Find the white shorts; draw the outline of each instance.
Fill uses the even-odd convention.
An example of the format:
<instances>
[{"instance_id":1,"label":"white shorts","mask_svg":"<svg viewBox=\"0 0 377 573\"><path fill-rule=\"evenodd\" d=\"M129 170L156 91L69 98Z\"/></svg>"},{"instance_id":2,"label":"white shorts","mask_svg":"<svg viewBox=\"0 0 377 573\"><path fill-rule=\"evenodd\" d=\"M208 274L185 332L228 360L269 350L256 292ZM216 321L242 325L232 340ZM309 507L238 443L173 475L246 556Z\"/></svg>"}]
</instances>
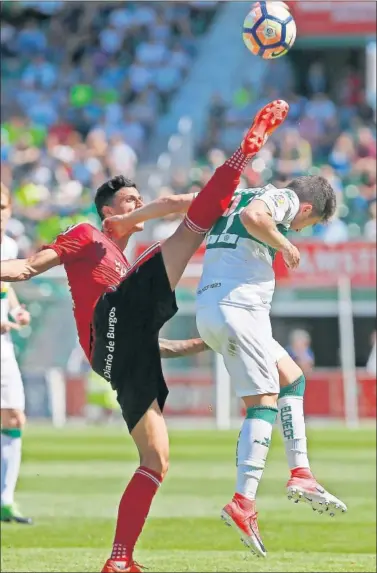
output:
<instances>
[{"instance_id":1,"label":"white shorts","mask_svg":"<svg viewBox=\"0 0 377 573\"><path fill-rule=\"evenodd\" d=\"M24 411L25 407L25 400L24 389L20 371L16 359L14 352L13 347L1 348L1 409L14 409Z\"/></svg>"},{"instance_id":2,"label":"white shorts","mask_svg":"<svg viewBox=\"0 0 377 573\"><path fill-rule=\"evenodd\" d=\"M263 307L257 307L249 309L226 305L215 304L197 309L197 325L200 335L209 347L223 356L225 365L230 377L237 396L242 397L269 393L278 394L280 390L277 364L287 353L277 341L273 339L270 319L269 310Z\"/></svg>"}]
</instances>

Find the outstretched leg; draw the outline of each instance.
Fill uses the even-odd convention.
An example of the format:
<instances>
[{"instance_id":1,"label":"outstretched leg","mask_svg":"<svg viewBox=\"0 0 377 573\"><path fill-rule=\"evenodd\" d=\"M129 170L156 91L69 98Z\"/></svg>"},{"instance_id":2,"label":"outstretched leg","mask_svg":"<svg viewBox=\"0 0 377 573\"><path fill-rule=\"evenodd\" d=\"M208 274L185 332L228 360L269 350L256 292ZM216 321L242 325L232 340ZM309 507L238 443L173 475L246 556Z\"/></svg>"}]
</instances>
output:
<instances>
[{"instance_id":1,"label":"outstretched leg","mask_svg":"<svg viewBox=\"0 0 377 573\"><path fill-rule=\"evenodd\" d=\"M258 153L268 138L283 122L287 115L289 107L287 103L281 100L277 100L264 107L256 116L239 149L221 166L216 170L212 178L193 201L183 222L174 234L164 242L161 248L165 266L172 290L174 290L184 271L190 259L201 243L205 234L226 210L239 183L241 175L249 160Z\"/></svg>"}]
</instances>

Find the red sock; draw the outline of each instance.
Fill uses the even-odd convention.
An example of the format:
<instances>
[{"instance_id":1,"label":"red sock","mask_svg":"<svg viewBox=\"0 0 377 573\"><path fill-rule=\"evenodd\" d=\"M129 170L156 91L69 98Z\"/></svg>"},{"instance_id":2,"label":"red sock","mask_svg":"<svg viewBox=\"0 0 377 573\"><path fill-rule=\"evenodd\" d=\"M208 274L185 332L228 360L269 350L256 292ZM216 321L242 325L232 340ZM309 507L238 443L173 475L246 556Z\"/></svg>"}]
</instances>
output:
<instances>
[{"instance_id":1,"label":"red sock","mask_svg":"<svg viewBox=\"0 0 377 573\"><path fill-rule=\"evenodd\" d=\"M147 467L140 466L136 471L128 485L119 504L117 523L111 558L115 560L120 560L131 559L135 545L140 535L149 512L154 497L162 481L162 476Z\"/></svg>"},{"instance_id":2,"label":"red sock","mask_svg":"<svg viewBox=\"0 0 377 573\"><path fill-rule=\"evenodd\" d=\"M185 223L188 228L194 232L201 234L205 234L214 224L220 216L224 213L228 206L234 193L238 186L242 172L250 157L245 156L239 148L223 165L217 168L211 179L194 200L191 205L185 218Z\"/></svg>"}]
</instances>

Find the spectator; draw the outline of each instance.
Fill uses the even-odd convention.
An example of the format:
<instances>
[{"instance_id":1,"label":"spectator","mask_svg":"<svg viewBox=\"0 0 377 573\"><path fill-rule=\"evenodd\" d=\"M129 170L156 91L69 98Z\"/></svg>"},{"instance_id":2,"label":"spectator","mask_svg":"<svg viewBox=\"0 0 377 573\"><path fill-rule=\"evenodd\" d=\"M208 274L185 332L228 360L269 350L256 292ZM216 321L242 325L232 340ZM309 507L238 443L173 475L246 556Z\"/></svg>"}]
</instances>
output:
<instances>
[{"instance_id":1,"label":"spectator","mask_svg":"<svg viewBox=\"0 0 377 573\"><path fill-rule=\"evenodd\" d=\"M318 61L310 65L308 72L307 79L307 86L309 94L312 95L326 92L327 88L327 84L324 66L322 62Z\"/></svg>"},{"instance_id":2,"label":"spectator","mask_svg":"<svg viewBox=\"0 0 377 573\"><path fill-rule=\"evenodd\" d=\"M136 56L138 60L142 65L147 66L152 66L161 65L167 58L168 54L166 46L161 42L155 39L150 39L149 41L141 43L138 47L136 51Z\"/></svg>"},{"instance_id":3,"label":"spectator","mask_svg":"<svg viewBox=\"0 0 377 573\"><path fill-rule=\"evenodd\" d=\"M131 90L135 93L138 94L142 92L152 85L152 71L145 66L140 59L136 58L134 62L129 69L128 78Z\"/></svg>"},{"instance_id":4,"label":"spectator","mask_svg":"<svg viewBox=\"0 0 377 573\"><path fill-rule=\"evenodd\" d=\"M327 224L322 226L322 232L321 237L324 242L328 244L335 244L345 242L349 239L349 233L347 224L339 218L339 210L334 216Z\"/></svg>"},{"instance_id":5,"label":"spectator","mask_svg":"<svg viewBox=\"0 0 377 573\"><path fill-rule=\"evenodd\" d=\"M160 62L156 67L154 72L152 81L152 85L156 87L163 97L165 104L170 94L174 93L177 89L181 82L182 77L179 68L172 66L169 59L167 57L165 60Z\"/></svg>"},{"instance_id":6,"label":"spectator","mask_svg":"<svg viewBox=\"0 0 377 573\"><path fill-rule=\"evenodd\" d=\"M376 218L376 200L373 200L370 204L369 208L369 212L370 218L367 222L364 229L364 235L367 240L372 242L376 242L377 221Z\"/></svg>"},{"instance_id":7,"label":"spectator","mask_svg":"<svg viewBox=\"0 0 377 573\"><path fill-rule=\"evenodd\" d=\"M372 376L376 377L377 371L377 353L376 348L377 338L376 331L374 331L371 336L371 349L369 357L366 365L366 369L368 373Z\"/></svg>"},{"instance_id":8,"label":"spectator","mask_svg":"<svg viewBox=\"0 0 377 573\"><path fill-rule=\"evenodd\" d=\"M319 121L323 124L327 121L334 119L336 115L336 106L329 98L325 93L317 92L308 102L305 109L305 114L309 117L313 118Z\"/></svg>"},{"instance_id":9,"label":"spectator","mask_svg":"<svg viewBox=\"0 0 377 573\"><path fill-rule=\"evenodd\" d=\"M42 53L46 49L47 45L47 41L46 36L38 26L37 21L31 20L27 22L26 21L25 25L18 34L17 39L17 47L19 52L25 55L35 54Z\"/></svg>"},{"instance_id":10,"label":"spectator","mask_svg":"<svg viewBox=\"0 0 377 573\"><path fill-rule=\"evenodd\" d=\"M369 157L375 159L376 159L376 141L373 135L372 130L367 127L362 127L358 129L356 136L356 153L359 158L365 158Z\"/></svg>"},{"instance_id":11,"label":"spectator","mask_svg":"<svg viewBox=\"0 0 377 573\"><path fill-rule=\"evenodd\" d=\"M22 77L24 85L31 87L36 86L46 89L50 89L55 85L57 78L57 72L55 67L52 63L47 61L45 57L41 55L37 55L32 60L25 70Z\"/></svg>"},{"instance_id":12,"label":"spectator","mask_svg":"<svg viewBox=\"0 0 377 573\"><path fill-rule=\"evenodd\" d=\"M311 338L308 332L302 329L292 330L289 339L289 345L286 350L291 357L298 365L302 370L305 375L308 375L312 370L314 366L314 354L311 348Z\"/></svg>"},{"instance_id":13,"label":"spectator","mask_svg":"<svg viewBox=\"0 0 377 573\"><path fill-rule=\"evenodd\" d=\"M374 120L375 114L374 110L368 102L366 95L365 90L360 90L359 102L356 109L357 115L363 122L368 123L372 123Z\"/></svg>"},{"instance_id":14,"label":"spectator","mask_svg":"<svg viewBox=\"0 0 377 573\"><path fill-rule=\"evenodd\" d=\"M124 32L121 28L120 29L110 24L100 32L99 37L100 46L103 52L108 55L115 55L120 50L122 45Z\"/></svg>"},{"instance_id":15,"label":"spectator","mask_svg":"<svg viewBox=\"0 0 377 573\"><path fill-rule=\"evenodd\" d=\"M126 173L129 178L133 179L135 175L137 163L137 157L133 147L132 147L125 141L123 137L119 135L115 135L110 139L109 164L112 176L121 173Z\"/></svg>"},{"instance_id":16,"label":"spectator","mask_svg":"<svg viewBox=\"0 0 377 573\"><path fill-rule=\"evenodd\" d=\"M212 96L208 112L209 129L220 129L224 126L224 122L227 109L227 106L221 95L221 94L216 93L212 95Z\"/></svg>"},{"instance_id":17,"label":"spectator","mask_svg":"<svg viewBox=\"0 0 377 573\"><path fill-rule=\"evenodd\" d=\"M346 133L342 133L337 139L332 150L330 154L329 161L330 164L339 175L346 175L350 172L352 163L356 157L356 153L354 143L352 138L350 134Z\"/></svg>"},{"instance_id":18,"label":"spectator","mask_svg":"<svg viewBox=\"0 0 377 573\"><path fill-rule=\"evenodd\" d=\"M310 144L300 136L299 131L292 128L285 130L279 140L277 149L275 155L276 163L275 163L277 172L285 176L299 176L305 174L312 164L312 154Z\"/></svg>"},{"instance_id":19,"label":"spectator","mask_svg":"<svg viewBox=\"0 0 377 573\"><path fill-rule=\"evenodd\" d=\"M140 122L137 121L130 111L126 110L124 113L122 134L127 142L132 148L137 153L141 152L144 143L145 137L145 132Z\"/></svg>"}]
</instances>

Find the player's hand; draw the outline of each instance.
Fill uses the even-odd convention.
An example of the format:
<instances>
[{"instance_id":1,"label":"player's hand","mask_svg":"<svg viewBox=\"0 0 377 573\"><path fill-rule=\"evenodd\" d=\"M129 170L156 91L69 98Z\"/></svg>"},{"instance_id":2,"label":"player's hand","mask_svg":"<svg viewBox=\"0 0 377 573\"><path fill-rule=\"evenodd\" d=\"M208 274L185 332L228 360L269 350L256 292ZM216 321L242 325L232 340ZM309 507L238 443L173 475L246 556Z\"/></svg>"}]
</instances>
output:
<instances>
[{"instance_id":1,"label":"player's hand","mask_svg":"<svg viewBox=\"0 0 377 573\"><path fill-rule=\"evenodd\" d=\"M122 238L130 233L134 225L131 221L128 220L127 215L115 215L105 219L103 222L103 230L105 234L111 238L116 239Z\"/></svg>"},{"instance_id":2,"label":"player's hand","mask_svg":"<svg viewBox=\"0 0 377 573\"><path fill-rule=\"evenodd\" d=\"M7 333L11 330L18 330L20 329L20 325L16 323L6 321L8 322L2 322L1 325L1 334L3 334Z\"/></svg>"},{"instance_id":3,"label":"player's hand","mask_svg":"<svg viewBox=\"0 0 377 573\"><path fill-rule=\"evenodd\" d=\"M287 241L287 245L285 247L282 251L282 255L285 263L288 268L292 270L296 269L299 265L300 261L300 253L298 249L292 243L288 242Z\"/></svg>"},{"instance_id":4,"label":"player's hand","mask_svg":"<svg viewBox=\"0 0 377 573\"><path fill-rule=\"evenodd\" d=\"M27 326L30 324L31 318L30 314L23 305L22 305L20 309L15 318L17 324L21 326Z\"/></svg>"}]
</instances>

